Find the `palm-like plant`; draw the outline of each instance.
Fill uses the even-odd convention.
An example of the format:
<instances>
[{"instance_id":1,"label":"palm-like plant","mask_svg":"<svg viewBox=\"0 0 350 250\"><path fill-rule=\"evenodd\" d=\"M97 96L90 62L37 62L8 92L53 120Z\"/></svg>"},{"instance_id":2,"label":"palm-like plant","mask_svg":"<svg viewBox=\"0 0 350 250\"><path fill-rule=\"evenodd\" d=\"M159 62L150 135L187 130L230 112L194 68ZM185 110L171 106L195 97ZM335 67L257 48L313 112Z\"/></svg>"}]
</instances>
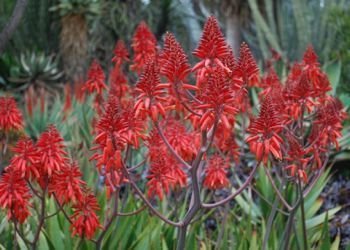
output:
<instances>
[{"instance_id":1,"label":"palm-like plant","mask_svg":"<svg viewBox=\"0 0 350 250\"><path fill-rule=\"evenodd\" d=\"M99 5L99 0L60 0L58 5L52 7L51 11L58 11L61 17L60 49L60 55L61 53L65 73L68 80L72 82L80 81L85 76L86 64L88 57L88 30L87 19L89 15L98 13Z\"/></svg>"}]
</instances>

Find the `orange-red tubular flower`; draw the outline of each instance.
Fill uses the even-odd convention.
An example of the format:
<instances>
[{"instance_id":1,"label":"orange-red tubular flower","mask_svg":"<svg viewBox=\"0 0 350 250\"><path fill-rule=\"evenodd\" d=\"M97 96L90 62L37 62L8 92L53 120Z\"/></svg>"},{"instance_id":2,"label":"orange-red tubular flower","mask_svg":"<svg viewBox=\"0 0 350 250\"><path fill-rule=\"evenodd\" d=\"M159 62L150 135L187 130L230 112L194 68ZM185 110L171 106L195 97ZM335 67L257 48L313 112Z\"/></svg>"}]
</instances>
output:
<instances>
[{"instance_id":1,"label":"orange-red tubular flower","mask_svg":"<svg viewBox=\"0 0 350 250\"><path fill-rule=\"evenodd\" d=\"M8 219L13 219L19 222L19 223L23 223L30 214L29 208L31 203L29 203L31 196L29 188L28 188L25 180L21 177L21 173L11 168L7 168L7 172L3 174L0 178L0 207L7 210Z\"/></svg>"},{"instance_id":2,"label":"orange-red tubular flower","mask_svg":"<svg viewBox=\"0 0 350 250\"><path fill-rule=\"evenodd\" d=\"M240 50L240 55L236 70L237 71L241 71L239 75L242 75L242 79L245 85L250 86L256 86L259 82L259 69L255 60L247 44L246 43L242 43Z\"/></svg>"},{"instance_id":3,"label":"orange-red tubular flower","mask_svg":"<svg viewBox=\"0 0 350 250\"><path fill-rule=\"evenodd\" d=\"M197 152L197 148L195 142L194 144L195 139L195 135L190 133L186 131L186 127L179 121L173 118L167 118L162 125L164 124L165 129L164 134L170 144L174 149L177 154L179 155L186 161L192 160L195 156Z\"/></svg>"},{"instance_id":4,"label":"orange-red tubular flower","mask_svg":"<svg viewBox=\"0 0 350 250\"><path fill-rule=\"evenodd\" d=\"M94 141L97 145L92 150L100 150L91 157L91 160L97 160L97 167L101 175L106 176L107 195L114 191L115 187L120 185L126 181L121 171L122 163L122 152L127 142L124 134L128 125L123 118L121 106L117 98L111 95L105 107L104 113L96 124L96 136Z\"/></svg>"},{"instance_id":5,"label":"orange-red tubular flower","mask_svg":"<svg viewBox=\"0 0 350 250\"><path fill-rule=\"evenodd\" d=\"M321 70L320 65L318 62L318 59L316 54L312 47L313 46L309 46L305 52L303 58L303 63L305 74L306 74L309 81L312 85L312 94L314 97L323 96L329 91L331 90L331 86L329 81L327 75Z\"/></svg>"},{"instance_id":6,"label":"orange-red tubular flower","mask_svg":"<svg viewBox=\"0 0 350 250\"><path fill-rule=\"evenodd\" d=\"M156 53L156 47L157 43L156 39L154 35L150 30L146 23L143 21L137 26L136 30L132 39L132 46L134 53L133 61L133 65L131 65L131 69L137 72L138 73L142 72L148 60L155 57Z\"/></svg>"},{"instance_id":7,"label":"orange-red tubular flower","mask_svg":"<svg viewBox=\"0 0 350 250\"><path fill-rule=\"evenodd\" d=\"M106 84L105 83L105 75L99 63L95 60L94 60L91 65L88 72L88 78L84 86L83 87L84 90L88 90L89 93L97 93L97 95L102 95L102 91L107 88Z\"/></svg>"},{"instance_id":8,"label":"orange-red tubular flower","mask_svg":"<svg viewBox=\"0 0 350 250\"><path fill-rule=\"evenodd\" d=\"M223 64L221 60L229 53L227 44L216 19L214 16L210 16L207 20L204 26L202 35L198 46L192 54L203 60L197 64L193 69L194 71L200 68L205 67L209 64L214 62L218 66L224 68L222 69L227 69Z\"/></svg>"},{"instance_id":9,"label":"orange-red tubular flower","mask_svg":"<svg viewBox=\"0 0 350 250\"><path fill-rule=\"evenodd\" d=\"M97 229L101 227L98 217L95 212L99 210L98 203L94 195L88 190L84 190L84 194L80 200L75 204L73 206L73 214L71 217L72 223L71 228L73 236L77 235L82 238L91 239L94 235Z\"/></svg>"},{"instance_id":10,"label":"orange-red tubular flower","mask_svg":"<svg viewBox=\"0 0 350 250\"><path fill-rule=\"evenodd\" d=\"M282 138L278 135L282 128L282 123L280 117L275 108L270 96L267 96L263 101L259 116L256 118L251 120L251 122L247 130L250 134L246 140L250 147L251 152L256 155L257 161L263 161L266 165L270 152L276 159L282 159L282 154L281 150Z\"/></svg>"},{"instance_id":11,"label":"orange-red tubular flower","mask_svg":"<svg viewBox=\"0 0 350 250\"><path fill-rule=\"evenodd\" d=\"M147 114L151 117L153 121L157 120L159 113L165 118L165 109L161 103L167 101L165 97L164 85L160 83L159 71L157 66L154 60L150 60L147 64L144 71L136 85L135 91L137 95L136 102L134 106L137 117L140 114Z\"/></svg>"},{"instance_id":12,"label":"orange-red tubular flower","mask_svg":"<svg viewBox=\"0 0 350 250\"><path fill-rule=\"evenodd\" d=\"M39 153L40 154L40 158L38 163L41 171L41 175L48 175L50 178L55 171L60 171L62 167L66 164L67 160L66 156L67 154L64 150L63 139L58 131L54 125L50 125L46 131L41 134L36 145Z\"/></svg>"},{"instance_id":13,"label":"orange-red tubular flower","mask_svg":"<svg viewBox=\"0 0 350 250\"><path fill-rule=\"evenodd\" d=\"M118 40L115 46L114 51L114 57L112 58L112 62L115 63L115 67L119 67L118 68L122 65L123 62L129 61L129 54L124 42L125 41L119 40Z\"/></svg>"},{"instance_id":14,"label":"orange-red tubular flower","mask_svg":"<svg viewBox=\"0 0 350 250\"><path fill-rule=\"evenodd\" d=\"M40 159L40 154L34 145L31 139L27 138L23 138L18 141L16 145L12 148L12 150L15 154L12 158L10 162L10 167L12 168L19 173L20 173L21 177L28 179L31 177L38 179L40 176L39 170L38 170L36 165L35 165Z\"/></svg>"},{"instance_id":15,"label":"orange-red tubular flower","mask_svg":"<svg viewBox=\"0 0 350 250\"><path fill-rule=\"evenodd\" d=\"M220 120L223 125L227 128L231 128L233 119L229 119L238 113L238 109L233 106L235 102L234 96L228 83L226 80L224 72L221 68L216 68L209 77L208 83L203 91L199 97L202 103L201 104L194 106L198 109L203 110L203 114L200 120L200 126L202 131L203 131L211 127L216 119Z\"/></svg>"},{"instance_id":16,"label":"orange-red tubular flower","mask_svg":"<svg viewBox=\"0 0 350 250\"><path fill-rule=\"evenodd\" d=\"M0 97L0 130L4 130L6 132L10 130L18 130L22 129L23 125L22 115L18 108L17 107L15 99L12 97Z\"/></svg>"},{"instance_id":17,"label":"orange-red tubular flower","mask_svg":"<svg viewBox=\"0 0 350 250\"><path fill-rule=\"evenodd\" d=\"M205 178L203 184L203 185L209 189L220 189L228 186L229 185L229 181L227 177L227 170L229 166L227 159L225 159L218 155L214 155L209 159L208 166L205 171Z\"/></svg>"},{"instance_id":18,"label":"orange-red tubular flower","mask_svg":"<svg viewBox=\"0 0 350 250\"><path fill-rule=\"evenodd\" d=\"M61 204L66 204L72 202L73 204L77 202L83 198L83 192L82 187L86 184L82 179L81 181L82 174L76 162L67 164L60 169L62 170L55 174L53 179L49 186L49 190L55 194Z\"/></svg>"}]
</instances>

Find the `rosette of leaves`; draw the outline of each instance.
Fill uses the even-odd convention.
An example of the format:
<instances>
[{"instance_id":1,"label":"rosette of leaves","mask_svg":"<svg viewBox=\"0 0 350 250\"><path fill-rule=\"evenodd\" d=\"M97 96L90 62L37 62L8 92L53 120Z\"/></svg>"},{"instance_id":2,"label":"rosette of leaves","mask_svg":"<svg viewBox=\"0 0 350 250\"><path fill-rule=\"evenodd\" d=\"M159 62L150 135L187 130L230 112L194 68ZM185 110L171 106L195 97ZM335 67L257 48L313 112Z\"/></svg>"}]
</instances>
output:
<instances>
[{"instance_id":1,"label":"rosette of leaves","mask_svg":"<svg viewBox=\"0 0 350 250\"><path fill-rule=\"evenodd\" d=\"M35 89L42 88L52 92L58 87L61 79L64 73L59 69L57 57L54 55L45 55L44 53L29 52L20 54L18 65L14 66L10 69L10 74L8 88L17 91L23 92L31 86Z\"/></svg>"}]
</instances>

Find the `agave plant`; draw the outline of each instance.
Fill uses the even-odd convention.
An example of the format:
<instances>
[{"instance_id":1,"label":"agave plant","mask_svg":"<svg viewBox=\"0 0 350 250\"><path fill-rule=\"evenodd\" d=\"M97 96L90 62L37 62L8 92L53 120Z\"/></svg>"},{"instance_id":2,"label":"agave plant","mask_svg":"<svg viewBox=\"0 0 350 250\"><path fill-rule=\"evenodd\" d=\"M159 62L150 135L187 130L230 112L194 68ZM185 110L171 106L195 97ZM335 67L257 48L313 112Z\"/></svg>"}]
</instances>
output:
<instances>
[{"instance_id":1,"label":"agave plant","mask_svg":"<svg viewBox=\"0 0 350 250\"><path fill-rule=\"evenodd\" d=\"M21 54L18 61L18 65L13 67L10 74L9 81L10 83L8 87L17 91L24 91L33 85L34 89L41 88L46 89L51 92L56 88L57 88L64 73L59 69L57 57L54 55L46 55L43 53L28 52Z\"/></svg>"}]
</instances>

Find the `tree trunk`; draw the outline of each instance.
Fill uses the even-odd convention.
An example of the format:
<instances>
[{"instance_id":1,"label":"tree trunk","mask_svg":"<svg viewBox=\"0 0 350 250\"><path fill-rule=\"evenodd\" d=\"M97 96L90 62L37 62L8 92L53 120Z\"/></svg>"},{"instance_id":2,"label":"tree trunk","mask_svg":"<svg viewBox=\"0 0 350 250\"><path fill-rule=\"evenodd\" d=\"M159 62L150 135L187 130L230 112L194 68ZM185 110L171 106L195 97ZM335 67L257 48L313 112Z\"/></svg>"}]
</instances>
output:
<instances>
[{"instance_id":1,"label":"tree trunk","mask_svg":"<svg viewBox=\"0 0 350 250\"><path fill-rule=\"evenodd\" d=\"M0 34L0 55L2 54L8 41L9 41L20 22L21 19L28 3L28 0L17 0L16 4L13 11L11 18L5 26L3 30Z\"/></svg>"},{"instance_id":2,"label":"tree trunk","mask_svg":"<svg viewBox=\"0 0 350 250\"><path fill-rule=\"evenodd\" d=\"M233 14L228 15L225 17L226 21L226 35L228 44L231 46L236 57L237 55L238 57L241 41L241 35L239 18L238 16L232 13Z\"/></svg>"}]
</instances>

